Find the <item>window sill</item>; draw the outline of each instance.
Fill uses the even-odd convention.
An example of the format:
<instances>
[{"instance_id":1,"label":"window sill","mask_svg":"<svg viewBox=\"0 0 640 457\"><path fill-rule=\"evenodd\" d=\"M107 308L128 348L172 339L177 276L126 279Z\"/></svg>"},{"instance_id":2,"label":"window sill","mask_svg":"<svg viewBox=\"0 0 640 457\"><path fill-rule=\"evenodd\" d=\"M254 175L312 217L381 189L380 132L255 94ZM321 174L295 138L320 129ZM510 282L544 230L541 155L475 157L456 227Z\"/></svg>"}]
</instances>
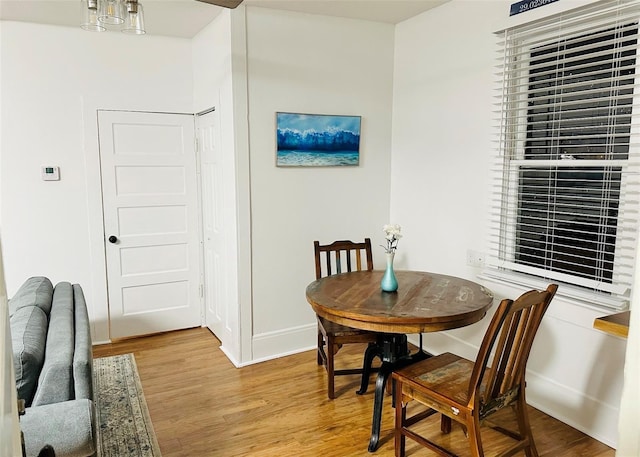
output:
<instances>
[{"instance_id":1,"label":"window sill","mask_svg":"<svg viewBox=\"0 0 640 457\"><path fill-rule=\"evenodd\" d=\"M502 285L510 286L523 287L530 289L545 289L551 283L557 283L559 286L556 295L573 304L582 307L598 312L612 313L611 311L619 312L629 309L629 300L615 297L591 291L554 280L547 280L537 277L509 271L500 270L489 268L484 268L478 276L480 279Z\"/></svg>"}]
</instances>

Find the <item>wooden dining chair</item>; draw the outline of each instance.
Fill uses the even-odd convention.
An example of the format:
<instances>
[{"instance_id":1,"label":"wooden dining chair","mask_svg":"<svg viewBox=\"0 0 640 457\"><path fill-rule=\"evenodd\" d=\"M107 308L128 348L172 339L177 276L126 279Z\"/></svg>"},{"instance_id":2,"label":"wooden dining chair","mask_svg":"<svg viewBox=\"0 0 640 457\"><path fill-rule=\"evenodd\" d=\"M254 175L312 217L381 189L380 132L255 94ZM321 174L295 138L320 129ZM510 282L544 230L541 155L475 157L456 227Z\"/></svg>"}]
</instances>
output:
<instances>
[{"instance_id":1,"label":"wooden dining chair","mask_svg":"<svg viewBox=\"0 0 640 457\"><path fill-rule=\"evenodd\" d=\"M392 375L395 384L395 456L401 457L405 456L405 442L408 437L440 455L449 456L456 455L439 444L417 433L413 425L436 413L441 413L441 431L447 435L451 430L452 420L462 424L468 439L472 457L484 456L480 432L480 422L504 407L511 406L516 414L517 432L487 423L485 424L517 441L510 448L502 452L499 456L507 456L523 450L528 457L536 457L537 453L529 423L525 395L525 368L534 338L543 317L557 289L557 285L551 283L545 291L533 290L525 293L514 301L509 299L502 300L486 332L475 361L471 361L450 353L438 355L400 370ZM407 405L412 399L427 406L427 409L407 417Z\"/></svg>"},{"instance_id":2,"label":"wooden dining chair","mask_svg":"<svg viewBox=\"0 0 640 457\"><path fill-rule=\"evenodd\" d=\"M328 384L327 391L329 399L335 399L334 376L345 375L363 374L363 368L335 369L334 356L344 344L357 343L364 343L375 344L377 333L353 328L337 324L317 315L318 330L317 339L317 363L326 367L328 378ZM354 271L373 271L373 260L370 238L365 238L364 242L356 243L349 241L336 241L327 245L320 245L319 241L314 241L316 279L335 274Z\"/></svg>"}]
</instances>

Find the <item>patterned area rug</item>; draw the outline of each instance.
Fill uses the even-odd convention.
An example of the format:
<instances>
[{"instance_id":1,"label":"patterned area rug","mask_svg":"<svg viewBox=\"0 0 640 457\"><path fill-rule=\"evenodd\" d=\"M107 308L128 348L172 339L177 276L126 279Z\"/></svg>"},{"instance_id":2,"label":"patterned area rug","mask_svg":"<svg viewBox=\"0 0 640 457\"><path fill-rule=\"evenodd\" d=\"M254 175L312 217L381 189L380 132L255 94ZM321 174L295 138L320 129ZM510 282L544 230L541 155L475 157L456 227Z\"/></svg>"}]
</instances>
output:
<instances>
[{"instance_id":1,"label":"patterned area rug","mask_svg":"<svg viewBox=\"0 0 640 457\"><path fill-rule=\"evenodd\" d=\"M161 455L144 396L133 353L115 356L93 359L94 379L94 384L97 400L98 447L98 457L160 457Z\"/></svg>"}]
</instances>

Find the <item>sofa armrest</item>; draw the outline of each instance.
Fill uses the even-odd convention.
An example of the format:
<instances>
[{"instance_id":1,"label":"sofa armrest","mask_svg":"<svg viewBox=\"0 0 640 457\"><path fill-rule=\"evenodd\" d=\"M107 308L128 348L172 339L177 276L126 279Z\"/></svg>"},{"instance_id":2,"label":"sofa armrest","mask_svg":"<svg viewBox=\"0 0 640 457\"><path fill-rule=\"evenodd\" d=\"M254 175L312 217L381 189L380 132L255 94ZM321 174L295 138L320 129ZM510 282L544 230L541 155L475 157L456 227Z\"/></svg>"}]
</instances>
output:
<instances>
[{"instance_id":1,"label":"sofa armrest","mask_svg":"<svg viewBox=\"0 0 640 457\"><path fill-rule=\"evenodd\" d=\"M62 455L70 457L88 457L96 454L96 431L94 427L94 406L92 401L88 399L80 399L27 408L20 420L20 425L23 432L27 457L37 456L41 448L48 444L53 447L57 455Z\"/></svg>"}]
</instances>

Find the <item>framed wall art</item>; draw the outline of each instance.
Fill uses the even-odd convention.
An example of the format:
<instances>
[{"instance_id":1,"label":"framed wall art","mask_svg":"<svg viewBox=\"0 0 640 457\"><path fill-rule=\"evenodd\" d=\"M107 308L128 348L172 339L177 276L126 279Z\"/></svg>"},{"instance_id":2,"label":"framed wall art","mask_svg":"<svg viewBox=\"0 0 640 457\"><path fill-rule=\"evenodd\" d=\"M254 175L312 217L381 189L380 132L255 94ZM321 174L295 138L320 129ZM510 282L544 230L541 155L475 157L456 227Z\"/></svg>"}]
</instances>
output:
<instances>
[{"instance_id":1,"label":"framed wall art","mask_svg":"<svg viewBox=\"0 0 640 457\"><path fill-rule=\"evenodd\" d=\"M361 117L357 116L289 113L276 112L276 121L277 152L276 165L283 167L315 167L338 166L359 166L359 156Z\"/></svg>"}]
</instances>

